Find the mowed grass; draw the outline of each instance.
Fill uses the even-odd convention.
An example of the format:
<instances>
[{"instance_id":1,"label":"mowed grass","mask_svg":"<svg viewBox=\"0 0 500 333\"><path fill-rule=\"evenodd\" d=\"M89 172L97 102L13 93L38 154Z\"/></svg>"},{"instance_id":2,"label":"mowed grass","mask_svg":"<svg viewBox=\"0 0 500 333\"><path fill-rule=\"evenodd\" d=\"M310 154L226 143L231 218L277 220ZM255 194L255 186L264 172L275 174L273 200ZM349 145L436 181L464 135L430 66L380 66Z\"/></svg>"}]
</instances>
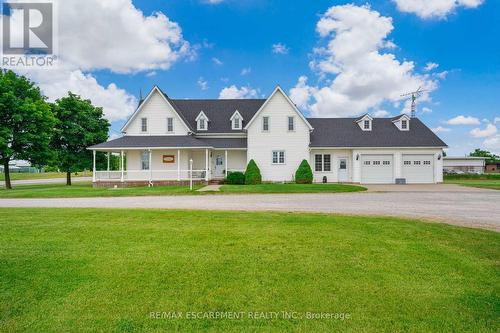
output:
<instances>
[{"instance_id":1,"label":"mowed grass","mask_svg":"<svg viewBox=\"0 0 500 333\"><path fill-rule=\"evenodd\" d=\"M11 180L27 180L40 179L61 178L66 178L66 173L53 172L39 173L12 173L11 171L10 176ZM92 177L92 172L86 171L86 172L73 173L71 177ZM2 171L0 174L0 181L5 181L5 175Z\"/></svg>"},{"instance_id":2,"label":"mowed grass","mask_svg":"<svg viewBox=\"0 0 500 333\"><path fill-rule=\"evenodd\" d=\"M186 195L246 193L315 193L330 192L328 193L343 192L362 191L367 189L361 187L352 185L332 184L314 184L310 185L288 184L238 185L226 185L221 187L221 192L196 192L196 190L204 186L198 185L193 187L194 191L190 191L189 186L166 186L118 188L92 188L92 184L87 182L76 182L69 186L62 184L24 185L16 185L11 191L0 187L0 199L5 198L55 198L96 197L142 196Z\"/></svg>"},{"instance_id":3,"label":"mowed grass","mask_svg":"<svg viewBox=\"0 0 500 333\"><path fill-rule=\"evenodd\" d=\"M201 331L222 332L333 332L337 331L364 332L498 332L500 307L500 233L402 219L308 214L135 210L59 209L9 209L0 210L0 332L197 332ZM241 319L187 319L188 313L242 312ZM306 319L306 312L343 315L345 319ZM272 317L255 319L255 312L277 312ZM179 317L168 319L166 313L176 312ZM293 314L292 319L284 318L282 311ZM151 312L160 312L160 319L152 318Z\"/></svg>"},{"instance_id":4,"label":"mowed grass","mask_svg":"<svg viewBox=\"0 0 500 333\"><path fill-rule=\"evenodd\" d=\"M346 192L352 192L365 191L366 188L354 185L338 184L262 184L258 185L225 185L220 188L220 191L224 193L311 193Z\"/></svg>"},{"instance_id":5,"label":"mowed grass","mask_svg":"<svg viewBox=\"0 0 500 333\"><path fill-rule=\"evenodd\" d=\"M446 183L451 184L456 184L464 186L483 188L491 189L500 190L500 178L499 180L485 179L484 180L478 179L479 180L471 179L464 179L460 180L447 180Z\"/></svg>"}]
</instances>

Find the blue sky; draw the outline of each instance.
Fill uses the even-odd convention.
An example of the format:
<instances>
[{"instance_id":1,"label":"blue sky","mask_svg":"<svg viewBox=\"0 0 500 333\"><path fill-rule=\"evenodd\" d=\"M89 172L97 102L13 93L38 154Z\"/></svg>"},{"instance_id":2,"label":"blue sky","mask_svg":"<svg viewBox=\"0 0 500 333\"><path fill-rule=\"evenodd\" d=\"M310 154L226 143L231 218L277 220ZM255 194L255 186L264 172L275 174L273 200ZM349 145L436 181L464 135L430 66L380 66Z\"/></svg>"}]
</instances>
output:
<instances>
[{"instance_id":1,"label":"blue sky","mask_svg":"<svg viewBox=\"0 0 500 333\"><path fill-rule=\"evenodd\" d=\"M500 1L485 0L457 1L458 5L439 6L447 0L422 0L432 5L417 9L410 0L346 1L182 0L104 0L126 9L128 13L142 14L144 20L150 18L159 22L141 35L141 19L114 23L119 13L108 16L110 29L106 29L106 9L100 8L103 2L92 0L82 2L67 0L60 11L67 13L59 23L61 29L85 18L85 8L91 14L80 24L93 25L95 29L73 29L69 38L60 37L61 59L68 60L68 71L53 76L68 84L58 84L55 78L48 80L43 75L31 74L50 98L55 98L66 86L91 99L97 104L101 101L113 121L113 137L119 131L141 90L146 94L156 83L172 98L217 98L227 96L266 97L278 83L293 97L306 96L303 101L295 101L305 114L317 116L354 116L362 112L376 112L381 115L398 115L406 106L396 101L396 96L421 83L431 90L418 106L420 118L450 145L449 155L463 155L478 147L487 148L500 154L500 15ZM161 24L158 12L175 26L175 37L161 37ZM169 43L177 53L168 55L168 61L160 59L163 53L150 51ZM90 31L100 29L102 36L113 40L113 46L103 41L100 45ZM383 75L375 84L360 87L359 82L378 74ZM343 45L340 35L345 24L360 38L347 35ZM72 13L66 8L73 4L81 14L76 18L67 17ZM381 64L374 69L369 60L373 52ZM70 51L78 37L80 45L89 43L79 51ZM118 69L109 58L110 53L124 65ZM361 18L362 26L349 26L357 16ZM158 40L150 43L143 42L148 33ZM378 45L369 50L363 47L371 42ZM324 64L339 66L333 70L325 69ZM303 86L299 84L299 77L308 77ZM409 62L413 68L399 72ZM382 65L387 59L389 67L386 72ZM332 41L338 42L334 48L327 45ZM345 51L354 56L338 56ZM137 64L143 55L145 64ZM350 45L362 40L362 45ZM325 20L323 28L317 23ZM176 38L181 38L184 49Z\"/></svg>"}]
</instances>

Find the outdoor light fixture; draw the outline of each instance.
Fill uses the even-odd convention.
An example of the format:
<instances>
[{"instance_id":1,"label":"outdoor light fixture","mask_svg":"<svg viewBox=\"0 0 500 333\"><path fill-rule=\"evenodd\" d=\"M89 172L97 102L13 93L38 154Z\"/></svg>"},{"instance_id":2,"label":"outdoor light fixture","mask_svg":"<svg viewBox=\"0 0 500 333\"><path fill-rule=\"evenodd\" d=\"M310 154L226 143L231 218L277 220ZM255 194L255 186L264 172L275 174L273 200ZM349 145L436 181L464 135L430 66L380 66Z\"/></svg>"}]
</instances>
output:
<instances>
[{"instance_id":1,"label":"outdoor light fixture","mask_svg":"<svg viewBox=\"0 0 500 333\"><path fill-rule=\"evenodd\" d=\"M438 160L441 160L442 157L440 153L438 156Z\"/></svg>"},{"instance_id":2,"label":"outdoor light fixture","mask_svg":"<svg viewBox=\"0 0 500 333\"><path fill-rule=\"evenodd\" d=\"M359 154L356 155L356 160L359 160Z\"/></svg>"}]
</instances>

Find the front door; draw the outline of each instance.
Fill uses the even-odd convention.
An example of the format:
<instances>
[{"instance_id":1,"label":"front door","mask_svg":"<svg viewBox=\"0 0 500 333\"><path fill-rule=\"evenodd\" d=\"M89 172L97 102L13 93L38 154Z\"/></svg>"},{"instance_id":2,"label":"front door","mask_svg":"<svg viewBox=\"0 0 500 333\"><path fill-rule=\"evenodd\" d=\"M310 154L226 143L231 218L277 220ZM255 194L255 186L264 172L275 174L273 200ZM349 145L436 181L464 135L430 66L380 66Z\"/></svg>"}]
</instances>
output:
<instances>
[{"instance_id":1,"label":"front door","mask_svg":"<svg viewBox=\"0 0 500 333\"><path fill-rule=\"evenodd\" d=\"M224 157L222 154L218 154L216 155L215 164L215 177L218 178L224 178L225 176L225 166Z\"/></svg>"},{"instance_id":2,"label":"front door","mask_svg":"<svg viewBox=\"0 0 500 333\"><path fill-rule=\"evenodd\" d=\"M346 182L349 180L347 164L347 158L339 158L338 167L338 181L341 182Z\"/></svg>"}]
</instances>

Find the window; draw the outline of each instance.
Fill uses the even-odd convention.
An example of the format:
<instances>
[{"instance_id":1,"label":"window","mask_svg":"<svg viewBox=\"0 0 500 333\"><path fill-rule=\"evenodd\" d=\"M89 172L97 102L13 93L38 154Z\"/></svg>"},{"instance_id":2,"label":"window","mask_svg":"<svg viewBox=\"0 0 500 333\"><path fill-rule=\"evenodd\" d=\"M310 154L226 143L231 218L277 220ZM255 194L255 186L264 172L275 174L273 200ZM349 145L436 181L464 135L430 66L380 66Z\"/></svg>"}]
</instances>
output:
<instances>
[{"instance_id":1,"label":"window","mask_svg":"<svg viewBox=\"0 0 500 333\"><path fill-rule=\"evenodd\" d=\"M369 165L372 163L369 161L364 161L364 165Z\"/></svg>"},{"instance_id":2,"label":"window","mask_svg":"<svg viewBox=\"0 0 500 333\"><path fill-rule=\"evenodd\" d=\"M390 165L390 161L383 161L383 165Z\"/></svg>"},{"instance_id":3,"label":"window","mask_svg":"<svg viewBox=\"0 0 500 333\"><path fill-rule=\"evenodd\" d=\"M198 129L201 130L206 130L206 120L204 118L200 118L198 122Z\"/></svg>"},{"instance_id":4,"label":"window","mask_svg":"<svg viewBox=\"0 0 500 333\"><path fill-rule=\"evenodd\" d=\"M262 129L264 131L269 131L269 117L265 116L264 118L263 116Z\"/></svg>"},{"instance_id":5,"label":"window","mask_svg":"<svg viewBox=\"0 0 500 333\"><path fill-rule=\"evenodd\" d=\"M346 170L347 168L347 161L345 159L341 159L339 165L339 169L342 170Z\"/></svg>"},{"instance_id":6,"label":"window","mask_svg":"<svg viewBox=\"0 0 500 333\"><path fill-rule=\"evenodd\" d=\"M173 118L169 117L168 119L167 117L167 131L168 133L172 133L174 132L173 123Z\"/></svg>"},{"instance_id":7,"label":"window","mask_svg":"<svg viewBox=\"0 0 500 333\"><path fill-rule=\"evenodd\" d=\"M431 165L431 161L424 161L423 164L426 165Z\"/></svg>"},{"instance_id":8,"label":"window","mask_svg":"<svg viewBox=\"0 0 500 333\"><path fill-rule=\"evenodd\" d=\"M365 120L364 123L364 128L365 130L369 130L370 128L370 122L369 120Z\"/></svg>"},{"instance_id":9,"label":"window","mask_svg":"<svg viewBox=\"0 0 500 333\"><path fill-rule=\"evenodd\" d=\"M411 165L411 161L404 161L404 165Z\"/></svg>"},{"instance_id":10,"label":"window","mask_svg":"<svg viewBox=\"0 0 500 333\"><path fill-rule=\"evenodd\" d=\"M402 120L401 124L401 128L405 130L409 127L408 126L407 120Z\"/></svg>"},{"instance_id":11,"label":"window","mask_svg":"<svg viewBox=\"0 0 500 333\"><path fill-rule=\"evenodd\" d=\"M240 124L240 119L239 117L235 117L233 120L233 129L241 129Z\"/></svg>"},{"instance_id":12,"label":"window","mask_svg":"<svg viewBox=\"0 0 500 333\"><path fill-rule=\"evenodd\" d=\"M379 165L382 163L379 161L373 161L373 165Z\"/></svg>"},{"instance_id":13,"label":"window","mask_svg":"<svg viewBox=\"0 0 500 333\"><path fill-rule=\"evenodd\" d=\"M141 154L141 170L149 170L149 152L147 151L143 151Z\"/></svg>"},{"instance_id":14,"label":"window","mask_svg":"<svg viewBox=\"0 0 500 333\"><path fill-rule=\"evenodd\" d=\"M285 162L285 152L283 151L273 151L272 154L272 164L284 164Z\"/></svg>"},{"instance_id":15,"label":"window","mask_svg":"<svg viewBox=\"0 0 500 333\"><path fill-rule=\"evenodd\" d=\"M323 171L327 172L330 171L331 171L331 156L330 154L327 154L323 155Z\"/></svg>"},{"instance_id":16,"label":"window","mask_svg":"<svg viewBox=\"0 0 500 333\"><path fill-rule=\"evenodd\" d=\"M421 163L421 161L414 161L414 163L412 164L416 165L420 165Z\"/></svg>"},{"instance_id":17,"label":"window","mask_svg":"<svg viewBox=\"0 0 500 333\"><path fill-rule=\"evenodd\" d=\"M294 131L294 117L288 117L288 131Z\"/></svg>"},{"instance_id":18,"label":"window","mask_svg":"<svg viewBox=\"0 0 500 333\"><path fill-rule=\"evenodd\" d=\"M146 132L148 131L148 127L147 118L141 118L141 130L142 132Z\"/></svg>"},{"instance_id":19,"label":"window","mask_svg":"<svg viewBox=\"0 0 500 333\"><path fill-rule=\"evenodd\" d=\"M315 157L315 171L318 172L322 172L323 170L323 155L319 154L316 154Z\"/></svg>"}]
</instances>

